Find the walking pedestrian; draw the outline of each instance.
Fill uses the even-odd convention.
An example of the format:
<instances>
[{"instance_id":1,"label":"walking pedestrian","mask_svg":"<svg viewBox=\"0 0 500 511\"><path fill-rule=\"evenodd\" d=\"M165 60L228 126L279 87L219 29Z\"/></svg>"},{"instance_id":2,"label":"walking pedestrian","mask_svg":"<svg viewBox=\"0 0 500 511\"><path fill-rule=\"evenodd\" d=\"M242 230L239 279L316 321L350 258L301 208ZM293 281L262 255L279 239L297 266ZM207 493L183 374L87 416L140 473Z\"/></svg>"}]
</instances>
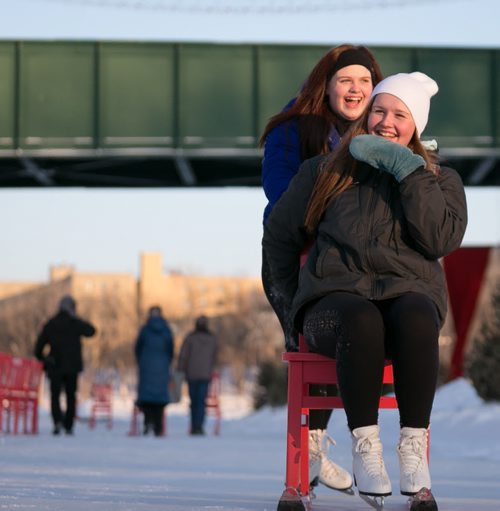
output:
<instances>
[{"instance_id":1,"label":"walking pedestrian","mask_svg":"<svg viewBox=\"0 0 500 511\"><path fill-rule=\"evenodd\" d=\"M173 336L169 324L163 316L161 308L153 305L149 310L147 320L140 330L135 345L135 354L138 366L138 395L136 403L137 407L143 412L144 420L143 434L147 435L151 432L156 436L163 436L163 422L164 410L169 401L168 385L170 378L170 368L174 353Z\"/></svg>"},{"instance_id":2,"label":"walking pedestrian","mask_svg":"<svg viewBox=\"0 0 500 511\"><path fill-rule=\"evenodd\" d=\"M58 312L43 327L38 337L34 352L36 358L43 362L45 370L50 381L51 405L51 411L53 423L53 435L59 435L63 427L67 435L72 435L76 410L76 395L78 383L78 375L83 369L81 337L92 337L96 332L95 327L89 322L78 317L76 313L76 300L68 294L60 300ZM62 391L66 395L66 408L64 412L61 408L60 398ZM45 351L48 345L48 352Z\"/></svg>"},{"instance_id":3,"label":"walking pedestrian","mask_svg":"<svg viewBox=\"0 0 500 511\"><path fill-rule=\"evenodd\" d=\"M213 333L208 329L208 318L203 315L196 319L195 325L195 329L186 336L181 347L178 363L178 370L184 373L188 385L190 400L191 422L190 433L193 435L204 435L205 409L205 405L209 386L216 363L217 353L217 340Z\"/></svg>"}]
</instances>

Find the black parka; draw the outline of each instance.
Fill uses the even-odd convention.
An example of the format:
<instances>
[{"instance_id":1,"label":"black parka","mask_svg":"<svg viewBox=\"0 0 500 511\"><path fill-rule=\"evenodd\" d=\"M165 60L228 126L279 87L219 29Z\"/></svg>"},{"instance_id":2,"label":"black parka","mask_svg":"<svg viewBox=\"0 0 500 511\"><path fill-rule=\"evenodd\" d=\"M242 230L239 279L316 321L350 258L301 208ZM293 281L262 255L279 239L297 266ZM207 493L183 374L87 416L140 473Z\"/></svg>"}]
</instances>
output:
<instances>
[{"instance_id":1,"label":"black parka","mask_svg":"<svg viewBox=\"0 0 500 511\"><path fill-rule=\"evenodd\" d=\"M288 189L274 208L264 228L263 245L270 263L273 288L289 305L296 328L302 332L301 310L310 302L331 292L344 291L355 293L371 300L381 300L395 297L408 292L422 293L430 297L436 304L442 323L446 317L447 297L445 278L439 259L458 248L463 238L467 222L467 209L464 189L460 176L452 169L442 167L437 176L423 168L417 170L398 183L391 175L364 164L358 166L353 185L332 201L325 212L314 234L306 263L300 268L300 255L305 245L311 241L304 226L304 216L323 155L304 162Z\"/></svg>"},{"instance_id":2,"label":"black parka","mask_svg":"<svg viewBox=\"0 0 500 511\"><path fill-rule=\"evenodd\" d=\"M37 340L34 353L39 360L46 361L43 352L46 345L50 345L50 351L48 357L50 363L45 365L51 371L56 371L61 374L71 374L82 372L83 366L81 336L90 337L94 335L96 331L93 325L64 311L60 311L45 324Z\"/></svg>"}]
</instances>

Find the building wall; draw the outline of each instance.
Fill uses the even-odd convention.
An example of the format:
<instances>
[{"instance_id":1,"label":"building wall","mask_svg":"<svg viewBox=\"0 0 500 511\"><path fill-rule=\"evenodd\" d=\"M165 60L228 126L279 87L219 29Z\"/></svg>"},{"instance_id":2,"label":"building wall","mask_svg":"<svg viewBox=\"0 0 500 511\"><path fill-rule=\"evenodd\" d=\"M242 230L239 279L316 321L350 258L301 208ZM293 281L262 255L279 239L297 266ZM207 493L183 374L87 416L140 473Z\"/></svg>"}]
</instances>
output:
<instances>
[{"instance_id":1,"label":"building wall","mask_svg":"<svg viewBox=\"0 0 500 511\"><path fill-rule=\"evenodd\" d=\"M19 288L12 287L15 292L11 295L0 299L0 351L5 351L18 356L31 356L38 333L45 322L56 310L60 297L71 292L71 278L65 278L60 280L41 285L40 284L19 292Z\"/></svg>"},{"instance_id":2,"label":"building wall","mask_svg":"<svg viewBox=\"0 0 500 511\"><path fill-rule=\"evenodd\" d=\"M186 275L178 273L163 273L161 254L157 253L146 253L141 255L138 304L141 316L145 314L148 308L153 305L160 305L169 318L175 319L202 314L213 316L236 311L242 300L250 300L254 293L263 294L261 279L257 277L226 277L216 276Z\"/></svg>"},{"instance_id":3,"label":"building wall","mask_svg":"<svg viewBox=\"0 0 500 511\"><path fill-rule=\"evenodd\" d=\"M50 281L46 283L33 283L25 287L16 283L0 283L0 314L0 318L10 316L12 325L18 325L19 317L34 314L33 309L37 309L36 318L30 322L29 347L33 343L39 329L46 320L56 312L59 299L65 294L71 294L76 298L78 314L90 320L97 327L97 334L92 339L84 340L84 355L87 363L99 367L102 359L116 353L117 362L130 363L133 356L133 345L140 327L147 315L148 308L153 305L160 305L169 321L189 320L201 314L213 317L241 310L242 305L251 304L255 297L263 294L260 278L219 277L165 273L162 269L162 257L160 253L141 253L139 280L133 274L121 273L93 273L81 272L70 266L57 266L50 268ZM10 342L16 338L16 326L10 330ZM43 296L50 296L43 308L39 304Z\"/></svg>"},{"instance_id":4,"label":"building wall","mask_svg":"<svg viewBox=\"0 0 500 511\"><path fill-rule=\"evenodd\" d=\"M0 300L15 295L23 293L26 291L32 290L41 285L37 282L5 282L0 284Z\"/></svg>"}]
</instances>

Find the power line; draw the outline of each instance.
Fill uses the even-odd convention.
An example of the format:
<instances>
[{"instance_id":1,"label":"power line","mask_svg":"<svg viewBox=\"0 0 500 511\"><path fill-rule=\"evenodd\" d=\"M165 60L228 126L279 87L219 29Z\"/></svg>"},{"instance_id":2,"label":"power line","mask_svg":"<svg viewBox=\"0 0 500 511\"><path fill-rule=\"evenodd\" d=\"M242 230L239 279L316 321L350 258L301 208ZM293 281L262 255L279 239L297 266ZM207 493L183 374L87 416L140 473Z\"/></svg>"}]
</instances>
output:
<instances>
[{"instance_id":1,"label":"power line","mask_svg":"<svg viewBox=\"0 0 500 511\"><path fill-rule=\"evenodd\" d=\"M237 14L262 14L266 13L293 14L338 12L358 10L420 7L424 4L434 5L439 4L457 4L457 0L352 0L347 3L343 0L201 0L66 0L33 0L31 1L78 5L86 7L94 7L142 10L149 11L162 11L174 13ZM472 0L461 0L472 5L477 4Z\"/></svg>"}]
</instances>

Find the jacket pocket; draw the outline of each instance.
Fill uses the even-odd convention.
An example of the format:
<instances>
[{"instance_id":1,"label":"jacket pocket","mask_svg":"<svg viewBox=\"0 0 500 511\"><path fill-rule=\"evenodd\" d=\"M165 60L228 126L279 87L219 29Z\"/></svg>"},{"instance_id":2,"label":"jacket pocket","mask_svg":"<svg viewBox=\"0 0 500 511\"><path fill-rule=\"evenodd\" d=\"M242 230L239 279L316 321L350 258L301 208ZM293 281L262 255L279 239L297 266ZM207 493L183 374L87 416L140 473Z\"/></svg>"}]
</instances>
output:
<instances>
[{"instance_id":1,"label":"jacket pocket","mask_svg":"<svg viewBox=\"0 0 500 511\"><path fill-rule=\"evenodd\" d=\"M335 245L331 245L322 249L317 259L315 270L317 276L321 278L329 276L342 275L348 272L356 271L353 264L349 260L349 258L345 251Z\"/></svg>"}]
</instances>

